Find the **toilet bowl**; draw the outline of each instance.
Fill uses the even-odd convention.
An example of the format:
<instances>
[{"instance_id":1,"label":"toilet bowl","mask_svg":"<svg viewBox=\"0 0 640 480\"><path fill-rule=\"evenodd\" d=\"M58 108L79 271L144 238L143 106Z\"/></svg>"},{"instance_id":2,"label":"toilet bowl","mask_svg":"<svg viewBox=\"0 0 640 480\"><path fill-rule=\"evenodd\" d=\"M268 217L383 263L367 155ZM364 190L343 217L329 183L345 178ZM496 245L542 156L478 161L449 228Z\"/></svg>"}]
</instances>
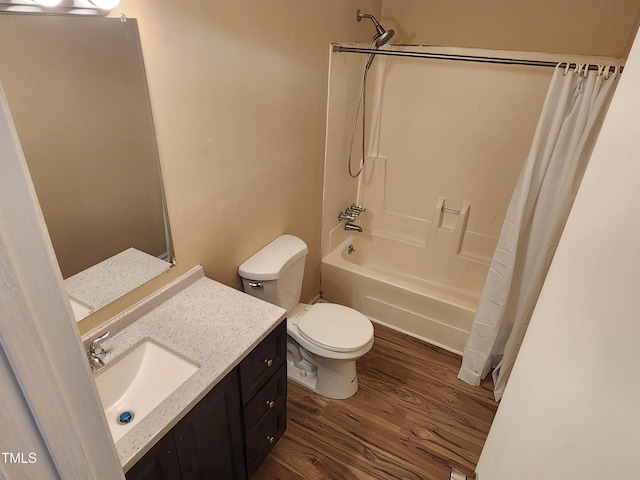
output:
<instances>
[{"instance_id":1,"label":"toilet bowl","mask_svg":"<svg viewBox=\"0 0 640 480\"><path fill-rule=\"evenodd\" d=\"M288 378L328 398L343 399L354 395L358 389L356 361L370 350L374 340L372 324L367 317L349 307L328 303L318 303L314 305L298 304L287 318L288 345L287 366ZM303 362L296 356L296 348Z\"/></svg>"},{"instance_id":2,"label":"toilet bowl","mask_svg":"<svg viewBox=\"0 0 640 480\"><path fill-rule=\"evenodd\" d=\"M329 398L344 399L354 395L358 389L356 361L370 350L374 341L374 332L372 323L366 316L346 306L322 302L311 305L299 303L306 255L308 251L306 244L299 238L289 235L282 235L255 254L239 267L239 273L242 278L245 292L286 309L287 313L287 374L290 379L319 394Z\"/></svg>"}]
</instances>

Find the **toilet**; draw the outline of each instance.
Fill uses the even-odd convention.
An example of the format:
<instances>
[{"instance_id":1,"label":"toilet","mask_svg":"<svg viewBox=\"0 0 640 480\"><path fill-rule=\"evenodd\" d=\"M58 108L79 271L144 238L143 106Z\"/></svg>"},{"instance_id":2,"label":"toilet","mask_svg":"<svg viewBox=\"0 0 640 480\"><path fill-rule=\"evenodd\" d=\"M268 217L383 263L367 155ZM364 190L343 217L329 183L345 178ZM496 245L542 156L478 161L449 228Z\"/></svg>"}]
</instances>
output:
<instances>
[{"instance_id":1,"label":"toilet","mask_svg":"<svg viewBox=\"0 0 640 480\"><path fill-rule=\"evenodd\" d=\"M356 361L370 350L374 341L374 330L371 321L364 315L346 306L322 302L313 305L301 304L300 300L307 246L301 239L291 235L281 235L243 263L239 268L245 292L287 310L287 377L294 381L325 397L336 399L344 399L356 394L358 387Z\"/></svg>"}]
</instances>

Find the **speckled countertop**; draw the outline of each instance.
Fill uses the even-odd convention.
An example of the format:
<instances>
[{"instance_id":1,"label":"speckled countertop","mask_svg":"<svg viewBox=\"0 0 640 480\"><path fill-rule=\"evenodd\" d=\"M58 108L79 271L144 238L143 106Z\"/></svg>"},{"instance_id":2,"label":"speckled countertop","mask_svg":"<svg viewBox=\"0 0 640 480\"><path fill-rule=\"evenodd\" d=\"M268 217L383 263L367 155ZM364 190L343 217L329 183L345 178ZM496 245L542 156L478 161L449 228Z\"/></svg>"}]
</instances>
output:
<instances>
[{"instance_id":1,"label":"speckled countertop","mask_svg":"<svg viewBox=\"0 0 640 480\"><path fill-rule=\"evenodd\" d=\"M65 284L68 294L77 301L87 306L93 311L97 310L117 299L155 277L169 270L172 264L134 248L130 248L66 279Z\"/></svg>"},{"instance_id":2,"label":"speckled countertop","mask_svg":"<svg viewBox=\"0 0 640 480\"><path fill-rule=\"evenodd\" d=\"M83 338L85 345L99 334L109 329L111 336L102 343L106 351L105 368L146 339L150 339L200 365L199 369L158 406L119 440L115 446L125 472L132 466L229 372L281 322L285 315L285 310L204 277L203 267L197 267Z\"/></svg>"}]
</instances>

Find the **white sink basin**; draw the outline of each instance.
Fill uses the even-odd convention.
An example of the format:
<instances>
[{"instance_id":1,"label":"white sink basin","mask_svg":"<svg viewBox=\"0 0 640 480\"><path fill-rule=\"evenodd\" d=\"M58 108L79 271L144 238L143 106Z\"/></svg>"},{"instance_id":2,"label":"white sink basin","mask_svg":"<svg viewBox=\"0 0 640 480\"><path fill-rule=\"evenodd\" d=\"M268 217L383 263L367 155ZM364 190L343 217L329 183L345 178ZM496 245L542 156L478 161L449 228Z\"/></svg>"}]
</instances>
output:
<instances>
[{"instance_id":1,"label":"white sink basin","mask_svg":"<svg viewBox=\"0 0 640 480\"><path fill-rule=\"evenodd\" d=\"M196 364L188 361L151 341L146 340L121 358L95 378L98 390L114 442L118 440L173 392L199 368ZM119 423L122 414L124 420L128 420L126 412L132 412L132 419L126 423Z\"/></svg>"}]
</instances>

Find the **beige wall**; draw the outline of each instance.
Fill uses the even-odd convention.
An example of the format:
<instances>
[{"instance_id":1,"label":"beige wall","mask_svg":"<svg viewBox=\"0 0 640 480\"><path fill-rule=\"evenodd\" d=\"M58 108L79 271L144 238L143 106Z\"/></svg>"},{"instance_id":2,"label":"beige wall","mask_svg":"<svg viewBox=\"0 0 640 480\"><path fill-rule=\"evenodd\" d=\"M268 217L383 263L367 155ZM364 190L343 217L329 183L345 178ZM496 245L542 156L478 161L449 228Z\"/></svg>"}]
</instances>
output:
<instances>
[{"instance_id":1,"label":"beige wall","mask_svg":"<svg viewBox=\"0 0 640 480\"><path fill-rule=\"evenodd\" d=\"M640 4L638 0L597 0L573 1L543 0L526 2L509 0L486 0L481 2L466 0L452 2L437 0L385 0L383 4L381 21L385 27L396 29L397 37L393 41L400 43L566 53L585 55L627 56L636 27Z\"/></svg>"},{"instance_id":2,"label":"beige wall","mask_svg":"<svg viewBox=\"0 0 640 480\"><path fill-rule=\"evenodd\" d=\"M429 0L329 0L315 2L297 0L180 2L141 0L124 0L114 15L122 13L138 19L178 264L177 268L89 318L80 327L85 332L196 264L204 265L207 276L238 287L237 265L277 235L287 232L301 236L310 246L303 296L307 300L319 290L320 238L329 42L368 41L373 33L371 22L355 22L355 11L359 8L381 18L384 25L397 31L395 42L616 55L624 53L631 31L637 23L638 0L616 1L616 9L604 0L580 3L578 14L574 2L531 2L530 7L505 0L493 0L490 9L485 2L436 2ZM597 30L597 40L585 44L586 30Z\"/></svg>"},{"instance_id":3,"label":"beige wall","mask_svg":"<svg viewBox=\"0 0 640 480\"><path fill-rule=\"evenodd\" d=\"M310 247L303 289L303 300L308 300L319 291L320 239L329 41L363 41L371 37L373 27L354 21L358 7L379 16L382 0L325 0L317 2L295 0L261 1L215 1L123 0L116 12L138 19L177 262L172 271L82 322L81 331L85 332L194 265L203 264L207 276L238 288L237 266L272 239L285 232L300 236Z\"/></svg>"}]
</instances>

